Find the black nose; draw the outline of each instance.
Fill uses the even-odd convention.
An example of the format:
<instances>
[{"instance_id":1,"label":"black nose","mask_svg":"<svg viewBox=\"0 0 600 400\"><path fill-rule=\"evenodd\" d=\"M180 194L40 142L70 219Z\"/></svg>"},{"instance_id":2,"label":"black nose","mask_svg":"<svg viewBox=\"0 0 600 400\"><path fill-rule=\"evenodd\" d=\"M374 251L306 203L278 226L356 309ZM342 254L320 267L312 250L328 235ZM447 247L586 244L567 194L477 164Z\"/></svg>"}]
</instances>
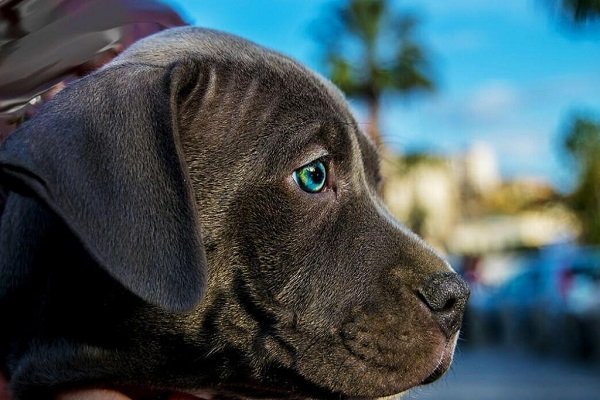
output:
<instances>
[{"instance_id":1,"label":"black nose","mask_svg":"<svg viewBox=\"0 0 600 400\"><path fill-rule=\"evenodd\" d=\"M463 314L470 292L468 284L456 273L436 273L429 278L422 287L418 290L418 294L421 299L428 307L444 333L448 338L460 329Z\"/></svg>"}]
</instances>

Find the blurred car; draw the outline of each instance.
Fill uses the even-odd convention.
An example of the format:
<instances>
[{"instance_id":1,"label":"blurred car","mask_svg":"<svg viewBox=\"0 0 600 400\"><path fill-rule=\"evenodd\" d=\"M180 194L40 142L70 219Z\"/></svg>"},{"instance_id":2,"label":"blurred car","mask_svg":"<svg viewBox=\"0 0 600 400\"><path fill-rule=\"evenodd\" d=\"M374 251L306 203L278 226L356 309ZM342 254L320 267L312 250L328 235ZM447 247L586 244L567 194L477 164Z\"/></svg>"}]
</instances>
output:
<instances>
[{"instance_id":1,"label":"blurred car","mask_svg":"<svg viewBox=\"0 0 600 400\"><path fill-rule=\"evenodd\" d=\"M532 319L538 304L538 295L541 291L542 283L541 271L537 266L523 265L521 270L498 287L488 289L484 300L479 303L473 305L479 315L480 321L484 325L491 342L500 342L506 344L517 344L529 341L533 335L534 325Z\"/></svg>"},{"instance_id":2,"label":"blurred car","mask_svg":"<svg viewBox=\"0 0 600 400\"><path fill-rule=\"evenodd\" d=\"M567 312L577 315L584 315L591 313L600 309L600 253L596 252L592 253L587 252L578 256L572 261L572 265L565 271L564 284L564 299Z\"/></svg>"},{"instance_id":3,"label":"blurred car","mask_svg":"<svg viewBox=\"0 0 600 400\"><path fill-rule=\"evenodd\" d=\"M486 336L482 341L526 345L545 352L553 352L574 357L600 360L600 249L573 245L562 245L543 248L536 252L523 254L519 259L520 264L515 274L497 287L483 288L474 291L475 297L471 304L471 324L478 324L479 335Z\"/></svg>"},{"instance_id":4,"label":"blurred car","mask_svg":"<svg viewBox=\"0 0 600 400\"><path fill-rule=\"evenodd\" d=\"M580 359L600 361L600 254L597 250L584 252L575 258L566 272L564 293L565 311L562 317L566 340L566 347L569 353Z\"/></svg>"},{"instance_id":5,"label":"blurred car","mask_svg":"<svg viewBox=\"0 0 600 400\"><path fill-rule=\"evenodd\" d=\"M472 291L467 315L466 328L467 342L478 344L483 343L512 342L518 340L517 336L523 331L527 331L528 317L531 313L535 303L535 297L530 293L539 293L540 278L538 270L532 266L532 259L537 257L537 253L524 252L502 257L500 265L503 270L514 270L496 284L477 280L471 283ZM487 261L481 261L482 268L491 267ZM499 265L493 265L497 269Z\"/></svg>"}]
</instances>

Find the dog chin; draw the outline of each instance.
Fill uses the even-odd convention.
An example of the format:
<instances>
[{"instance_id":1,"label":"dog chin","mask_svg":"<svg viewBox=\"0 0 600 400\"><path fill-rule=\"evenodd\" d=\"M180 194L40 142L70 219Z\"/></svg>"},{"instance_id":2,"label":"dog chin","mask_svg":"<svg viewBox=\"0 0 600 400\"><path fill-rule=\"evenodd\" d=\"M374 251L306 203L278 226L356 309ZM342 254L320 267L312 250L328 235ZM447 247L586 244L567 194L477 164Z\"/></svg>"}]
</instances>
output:
<instances>
[{"instance_id":1,"label":"dog chin","mask_svg":"<svg viewBox=\"0 0 600 400\"><path fill-rule=\"evenodd\" d=\"M411 389L415 387L432 383L441 378L447 371L452 363L459 335L459 331L448 339L437 345L432 358L436 362L430 363L428 367L421 369L420 376L416 375L410 377L404 376L404 379L399 379L394 382L389 382L385 384L387 393L374 396L362 396L358 397L348 396L347 397L341 396L341 398L352 399L379 399L390 400L399 399ZM393 379L393 373L390 373L390 379Z\"/></svg>"},{"instance_id":2,"label":"dog chin","mask_svg":"<svg viewBox=\"0 0 600 400\"><path fill-rule=\"evenodd\" d=\"M259 383L228 387L217 390L211 389L204 389L185 391L144 389L120 391L109 389L84 389L61 394L56 399L61 400L139 400L153 398L168 400L215 400L226 399L230 400L237 399L241 400L276 399L293 399L332 398L350 400L390 400L401 399L412 387L429 384L439 379L448 369L451 364L458 337L458 332L438 351L439 358L425 378L412 377L411 382L404 382L396 384L397 393L380 396L355 396L342 393L333 393L329 394L323 393L303 393L288 391L281 387L263 387Z\"/></svg>"},{"instance_id":3,"label":"dog chin","mask_svg":"<svg viewBox=\"0 0 600 400\"><path fill-rule=\"evenodd\" d=\"M459 334L458 332L449 339L440 342L434 351L433 361L428 367L421 369L421 374L409 377L396 374L390 372L384 376L370 377L380 383L381 387L376 389L372 386L367 393L359 393L363 390L356 388L351 388L347 391L343 390L332 392L321 387L317 384L305 391L301 389L302 385L296 386L295 390L285 390L285 383L277 387L266 388L257 383L253 385L244 385L227 392L212 392L206 391L188 392L198 398L206 400L231 399L244 399L248 400L267 399L313 399L318 398L327 399L360 400L390 400L399 399L413 387L429 384L437 380L444 375L451 365ZM177 397L169 400L179 400Z\"/></svg>"}]
</instances>

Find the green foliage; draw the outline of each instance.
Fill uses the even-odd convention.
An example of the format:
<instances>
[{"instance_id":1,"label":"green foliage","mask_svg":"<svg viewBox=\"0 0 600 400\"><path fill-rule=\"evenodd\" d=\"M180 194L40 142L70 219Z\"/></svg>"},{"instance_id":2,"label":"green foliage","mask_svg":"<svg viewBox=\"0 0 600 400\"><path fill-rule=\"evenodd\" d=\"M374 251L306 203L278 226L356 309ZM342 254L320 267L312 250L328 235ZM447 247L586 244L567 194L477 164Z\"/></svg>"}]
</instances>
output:
<instances>
[{"instance_id":1,"label":"green foliage","mask_svg":"<svg viewBox=\"0 0 600 400\"><path fill-rule=\"evenodd\" d=\"M323 48L331 80L349 96L366 101L369 109L368 131L372 136L376 143L380 143L378 124L378 113L382 95L387 92L403 95L416 92L428 92L434 89L430 65L423 47L415 37L415 31L419 21L414 15L392 9L390 0L347 0L338 7L333 9L331 15L319 24L318 37Z\"/></svg>"},{"instance_id":2,"label":"green foliage","mask_svg":"<svg viewBox=\"0 0 600 400\"><path fill-rule=\"evenodd\" d=\"M339 16L345 27L351 32L359 37L368 45L374 45L379 34L381 27L383 14L387 9L386 1L380 0L361 0L357 1L350 1L347 7L339 10Z\"/></svg>"},{"instance_id":3,"label":"green foliage","mask_svg":"<svg viewBox=\"0 0 600 400\"><path fill-rule=\"evenodd\" d=\"M416 168L423 166L442 166L447 164L449 160L434 154L422 152L412 152L398 157L395 161L395 172L401 175L408 173Z\"/></svg>"},{"instance_id":4,"label":"green foliage","mask_svg":"<svg viewBox=\"0 0 600 400\"><path fill-rule=\"evenodd\" d=\"M600 154L600 133L598 123L589 118L581 116L576 116L571 123L568 129L568 133L565 140L565 146L569 153L581 162L585 163L594 161L594 155Z\"/></svg>"},{"instance_id":5,"label":"green foliage","mask_svg":"<svg viewBox=\"0 0 600 400\"><path fill-rule=\"evenodd\" d=\"M595 120L591 118L579 115L574 117L566 130L565 147L576 163L579 170L578 184L576 189L570 197L570 204L579 217L583 227L583 240L589 243L600 244L600 120Z\"/></svg>"},{"instance_id":6,"label":"green foliage","mask_svg":"<svg viewBox=\"0 0 600 400\"><path fill-rule=\"evenodd\" d=\"M595 31L600 25L600 0L538 0L546 4L555 17L561 24L563 28L567 28L567 31L578 33L586 32L587 33Z\"/></svg>"},{"instance_id":7,"label":"green foliage","mask_svg":"<svg viewBox=\"0 0 600 400\"><path fill-rule=\"evenodd\" d=\"M327 36L325 53L332 81L350 96L368 99L380 96L382 92L389 90L403 93L420 90L432 90L434 86L431 77L428 60L421 46L414 37L417 21L414 16L406 13L396 13L390 7L390 2L386 0L350 0L334 11L333 17L337 22L330 25L332 30L322 33ZM345 46L343 42L351 42L349 46ZM349 47L356 51L347 51Z\"/></svg>"},{"instance_id":8,"label":"green foliage","mask_svg":"<svg viewBox=\"0 0 600 400\"><path fill-rule=\"evenodd\" d=\"M600 0L554 0L559 2L561 9L572 22L576 23L580 23L600 18Z\"/></svg>"}]
</instances>

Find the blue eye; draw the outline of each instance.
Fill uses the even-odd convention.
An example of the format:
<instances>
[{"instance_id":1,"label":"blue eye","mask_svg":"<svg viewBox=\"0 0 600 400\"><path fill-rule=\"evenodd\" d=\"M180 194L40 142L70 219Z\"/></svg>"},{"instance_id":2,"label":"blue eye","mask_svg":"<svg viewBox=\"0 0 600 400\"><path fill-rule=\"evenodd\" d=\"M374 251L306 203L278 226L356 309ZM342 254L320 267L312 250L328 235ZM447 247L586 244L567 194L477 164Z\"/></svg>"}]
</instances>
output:
<instances>
[{"instance_id":1,"label":"blue eye","mask_svg":"<svg viewBox=\"0 0 600 400\"><path fill-rule=\"evenodd\" d=\"M293 177L295 181L302 190L309 193L318 193L324 188L327 178L327 173L326 168L323 162L319 160L310 163L298 169L293 172Z\"/></svg>"}]
</instances>

